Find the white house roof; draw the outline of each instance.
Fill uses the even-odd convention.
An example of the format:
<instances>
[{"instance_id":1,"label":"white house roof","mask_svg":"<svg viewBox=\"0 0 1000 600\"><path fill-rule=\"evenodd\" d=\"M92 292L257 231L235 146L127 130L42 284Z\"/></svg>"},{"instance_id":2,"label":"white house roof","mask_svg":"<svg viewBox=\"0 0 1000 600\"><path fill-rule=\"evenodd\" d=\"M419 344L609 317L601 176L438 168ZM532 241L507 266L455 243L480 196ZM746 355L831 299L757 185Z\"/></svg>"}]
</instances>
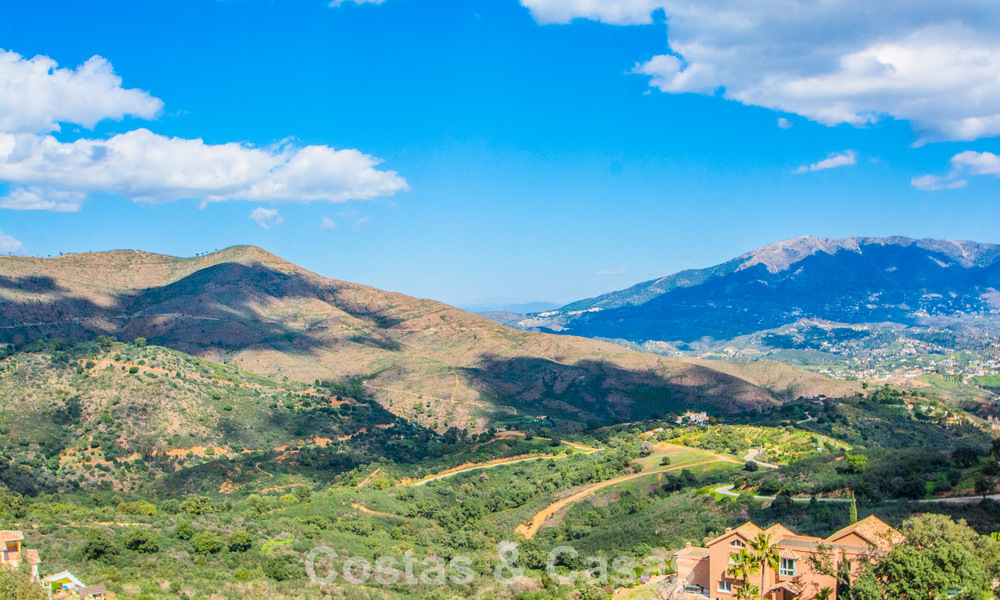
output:
<instances>
[{"instance_id":1,"label":"white house roof","mask_svg":"<svg viewBox=\"0 0 1000 600\"><path fill-rule=\"evenodd\" d=\"M78 578L69 571L63 571L47 576L40 581L44 584L49 584L65 580L68 580L74 587L85 587L85 584Z\"/></svg>"}]
</instances>

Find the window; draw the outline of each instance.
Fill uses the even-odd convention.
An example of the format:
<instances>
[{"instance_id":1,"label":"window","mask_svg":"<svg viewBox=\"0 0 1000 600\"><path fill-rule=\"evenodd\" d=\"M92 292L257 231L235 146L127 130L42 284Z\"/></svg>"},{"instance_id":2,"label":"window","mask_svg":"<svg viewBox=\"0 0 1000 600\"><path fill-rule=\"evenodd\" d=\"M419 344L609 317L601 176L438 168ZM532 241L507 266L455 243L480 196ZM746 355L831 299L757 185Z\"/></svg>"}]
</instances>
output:
<instances>
[{"instance_id":1,"label":"window","mask_svg":"<svg viewBox=\"0 0 1000 600\"><path fill-rule=\"evenodd\" d=\"M779 564L779 575L789 577L794 577L796 574L796 560L792 559L788 559L782 558Z\"/></svg>"},{"instance_id":2,"label":"window","mask_svg":"<svg viewBox=\"0 0 1000 600\"><path fill-rule=\"evenodd\" d=\"M731 543L731 547L740 548L745 548L746 544L741 540L737 538L738 539L733 539Z\"/></svg>"},{"instance_id":3,"label":"window","mask_svg":"<svg viewBox=\"0 0 1000 600\"><path fill-rule=\"evenodd\" d=\"M724 580L720 580L718 584L718 593L732 593L732 582Z\"/></svg>"}]
</instances>

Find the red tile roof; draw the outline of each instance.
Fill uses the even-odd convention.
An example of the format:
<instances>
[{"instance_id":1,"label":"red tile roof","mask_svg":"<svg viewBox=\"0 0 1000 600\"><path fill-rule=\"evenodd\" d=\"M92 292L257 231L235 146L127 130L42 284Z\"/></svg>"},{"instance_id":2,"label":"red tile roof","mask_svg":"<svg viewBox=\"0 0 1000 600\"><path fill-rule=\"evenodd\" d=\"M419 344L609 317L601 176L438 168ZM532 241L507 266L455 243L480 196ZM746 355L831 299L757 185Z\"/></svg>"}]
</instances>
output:
<instances>
[{"instance_id":1,"label":"red tile roof","mask_svg":"<svg viewBox=\"0 0 1000 600\"><path fill-rule=\"evenodd\" d=\"M25 555L26 559L29 564L40 564L40 559L37 550L30 549L25 551Z\"/></svg>"},{"instance_id":2,"label":"red tile roof","mask_svg":"<svg viewBox=\"0 0 1000 600\"><path fill-rule=\"evenodd\" d=\"M17 541L23 541L24 537L24 533L20 531L6 530L0 530L0 542Z\"/></svg>"}]
</instances>

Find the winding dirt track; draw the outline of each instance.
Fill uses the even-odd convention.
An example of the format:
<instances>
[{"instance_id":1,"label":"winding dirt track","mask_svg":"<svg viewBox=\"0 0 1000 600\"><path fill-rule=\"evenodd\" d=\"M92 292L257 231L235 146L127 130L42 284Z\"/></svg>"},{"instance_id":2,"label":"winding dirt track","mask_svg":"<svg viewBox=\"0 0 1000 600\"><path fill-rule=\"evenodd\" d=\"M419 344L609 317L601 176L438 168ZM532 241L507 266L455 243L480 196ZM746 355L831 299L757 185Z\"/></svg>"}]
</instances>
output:
<instances>
[{"instance_id":1,"label":"winding dirt track","mask_svg":"<svg viewBox=\"0 0 1000 600\"><path fill-rule=\"evenodd\" d=\"M546 520L564 508L577 503L606 487L641 477L669 472L717 462L728 462L739 463L734 459L726 457L719 457L699 462L661 469L655 469L618 477L593 484L584 488L577 492L550 505L538 513L527 523L517 526L516 531L524 535L526 539L531 539L541 527Z\"/></svg>"},{"instance_id":2,"label":"winding dirt track","mask_svg":"<svg viewBox=\"0 0 1000 600\"><path fill-rule=\"evenodd\" d=\"M493 468L523 462L548 459L553 460L567 457L564 455L555 455L545 454L530 456L522 455L494 460L489 462L471 463L451 468L434 475L427 476L411 484L415 486L421 486L433 481L438 480L473 471ZM583 452L577 455L585 455L602 451L602 448L593 448L571 442L563 441L563 443Z\"/></svg>"}]
</instances>

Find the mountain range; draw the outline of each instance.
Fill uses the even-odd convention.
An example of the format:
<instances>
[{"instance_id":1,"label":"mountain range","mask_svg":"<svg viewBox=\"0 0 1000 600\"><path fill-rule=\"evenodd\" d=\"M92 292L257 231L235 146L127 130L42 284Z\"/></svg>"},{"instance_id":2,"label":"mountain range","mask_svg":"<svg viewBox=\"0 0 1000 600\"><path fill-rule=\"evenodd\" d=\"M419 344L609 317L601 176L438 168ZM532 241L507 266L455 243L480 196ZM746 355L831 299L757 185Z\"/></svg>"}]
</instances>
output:
<instances>
[{"instance_id":1,"label":"mountain range","mask_svg":"<svg viewBox=\"0 0 1000 600\"><path fill-rule=\"evenodd\" d=\"M808 320L848 324L895 324L903 326L976 327L995 331L1000 316L1000 246L994 244L899 237L828 239L805 236L769 245L710 268L684 271L634 285L626 289L571 303L557 310L535 313L519 319L506 314L497 320L522 329L643 343L653 341L672 342L681 349L694 342L727 340Z\"/></svg>"},{"instance_id":2,"label":"mountain range","mask_svg":"<svg viewBox=\"0 0 1000 600\"><path fill-rule=\"evenodd\" d=\"M500 421L544 416L579 423L623 421L667 411L706 409L721 414L760 409L808 394L850 395L861 389L854 383L833 380L775 362L752 366L656 356L591 339L517 331L447 305L319 276L253 246L238 246L202 256L183 258L130 250L65 255L52 258L0 257L0 342L21 346L37 339L91 340L103 335L125 342L136 338L277 380L313 383L322 380L361 386L365 395L396 415L439 431L452 426L481 430Z\"/></svg>"}]
</instances>

